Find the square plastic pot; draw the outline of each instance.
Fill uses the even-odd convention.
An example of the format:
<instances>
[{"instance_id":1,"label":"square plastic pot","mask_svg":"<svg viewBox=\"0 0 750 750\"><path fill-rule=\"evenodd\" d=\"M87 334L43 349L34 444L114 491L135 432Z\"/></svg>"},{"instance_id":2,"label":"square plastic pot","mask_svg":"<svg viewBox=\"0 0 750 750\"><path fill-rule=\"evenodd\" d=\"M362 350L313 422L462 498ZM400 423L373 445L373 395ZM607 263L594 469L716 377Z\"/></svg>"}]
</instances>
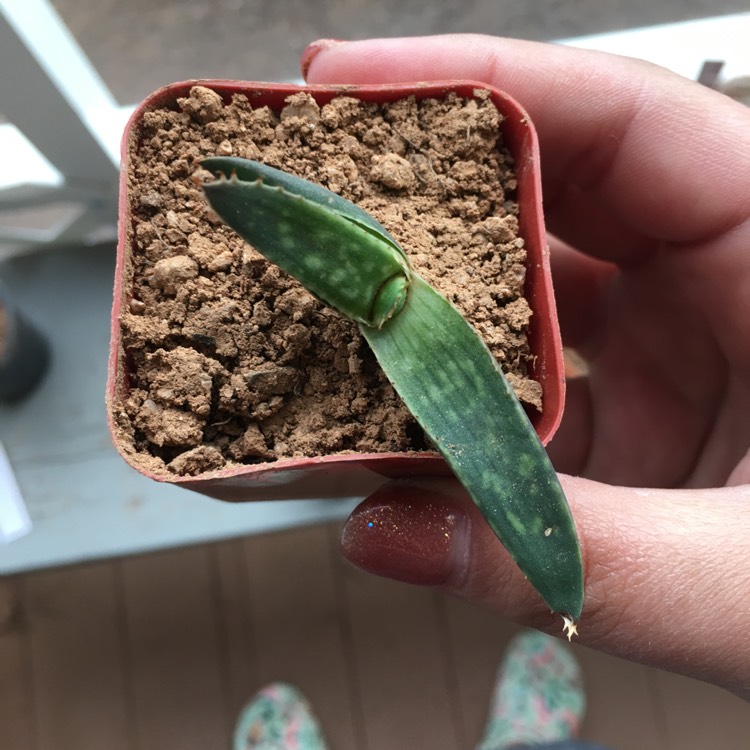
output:
<instances>
[{"instance_id":1,"label":"square plastic pot","mask_svg":"<svg viewBox=\"0 0 750 750\"><path fill-rule=\"evenodd\" d=\"M441 456L434 453L345 454L233 466L195 476L153 474L139 466L136 453L119 439L115 416L130 388L129 362L121 342L120 313L128 308L131 297L126 271L133 250L131 213L127 177L130 164L137 155L139 125L145 113L158 108L177 108L177 99L186 97L193 86L200 85L218 92L227 103L234 94L245 94L254 106L268 106L275 111L281 111L288 96L303 91L311 95L321 107L339 94L374 103L392 102L410 96L442 99L450 92L471 99L478 88L487 91L502 117L501 135L515 162L520 231L527 251L526 297L533 310L528 337L535 369L530 373L543 387L543 412L530 415L541 441L546 445L558 427L563 408L565 387L563 357L552 286L542 209L538 143L534 128L523 108L509 96L486 85L469 81L432 82L381 86L305 86L217 80L195 80L170 85L153 93L133 113L123 138L119 212L119 232L106 405L115 446L128 463L146 476L225 500L241 501L274 497L315 497L359 495L370 490L375 477L397 478L451 475Z\"/></svg>"}]
</instances>

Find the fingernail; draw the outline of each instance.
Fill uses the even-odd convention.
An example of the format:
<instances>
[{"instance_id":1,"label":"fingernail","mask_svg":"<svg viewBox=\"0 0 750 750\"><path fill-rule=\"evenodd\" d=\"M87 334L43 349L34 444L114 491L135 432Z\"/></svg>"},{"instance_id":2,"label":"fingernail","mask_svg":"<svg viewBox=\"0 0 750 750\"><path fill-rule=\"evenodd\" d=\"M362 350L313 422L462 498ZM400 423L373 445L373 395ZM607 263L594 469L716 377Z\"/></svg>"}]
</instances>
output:
<instances>
[{"instance_id":1,"label":"fingernail","mask_svg":"<svg viewBox=\"0 0 750 750\"><path fill-rule=\"evenodd\" d=\"M371 573L403 582L421 585L441 585L462 577L468 558L470 519L460 506L449 498L413 487L395 488L391 486L376 493L356 508L345 525L342 536L342 551L345 557L356 566Z\"/></svg>"},{"instance_id":2,"label":"fingernail","mask_svg":"<svg viewBox=\"0 0 750 750\"><path fill-rule=\"evenodd\" d=\"M329 39L321 39L309 44L303 52L301 58L301 70L303 78L306 80L308 75L309 69L316 56L323 50L345 43L345 40Z\"/></svg>"}]
</instances>

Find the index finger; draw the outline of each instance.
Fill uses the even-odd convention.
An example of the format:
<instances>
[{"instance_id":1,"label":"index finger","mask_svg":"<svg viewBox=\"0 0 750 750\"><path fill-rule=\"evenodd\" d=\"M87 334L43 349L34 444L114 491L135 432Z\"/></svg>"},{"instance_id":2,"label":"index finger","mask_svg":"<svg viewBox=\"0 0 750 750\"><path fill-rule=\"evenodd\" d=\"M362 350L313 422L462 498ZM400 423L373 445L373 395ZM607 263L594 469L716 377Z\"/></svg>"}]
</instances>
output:
<instances>
[{"instance_id":1,"label":"index finger","mask_svg":"<svg viewBox=\"0 0 750 750\"><path fill-rule=\"evenodd\" d=\"M303 68L310 83L379 83L463 78L492 84L516 98L529 113L539 133L545 179L555 186L572 185L593 198L614 220L640 234L673 243L691 244L710 240L748 220L750 209L747 197L750 180L750 110L725 97L666 70L638 60L555 45L475 35L450 35L438 37L399 38L311 45L303 57Z\"/></svg>"}]
</instances>

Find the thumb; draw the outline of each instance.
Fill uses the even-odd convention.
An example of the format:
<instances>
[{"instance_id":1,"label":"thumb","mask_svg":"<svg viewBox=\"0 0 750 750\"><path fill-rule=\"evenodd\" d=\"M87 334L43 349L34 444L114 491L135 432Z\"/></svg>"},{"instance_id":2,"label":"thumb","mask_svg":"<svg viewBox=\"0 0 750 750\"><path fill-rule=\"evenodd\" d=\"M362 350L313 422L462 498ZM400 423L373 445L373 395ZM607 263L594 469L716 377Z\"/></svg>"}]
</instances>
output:
<instances>
[{"instance_id":1,"label":"thumb","mask_svg":"<svg viewBox=\"0 0 750 750\"><path fill-rule=\"evenodd\" d=\"M612 654L710 681L750 698L750 631L745 627L750 610L750 488L746 486L707 490L652 490L614 487L583 479L560 476L577 524L584 560L586 601L579 626L580 642ZM392 484L378 490L355 510L343 529L342 552L352 563L370 572L410 583L435 586L487 607L510 619L547 630L559 627L476 509L457 482L443 481L425 485Z\"/></svg>"}]
</instances>

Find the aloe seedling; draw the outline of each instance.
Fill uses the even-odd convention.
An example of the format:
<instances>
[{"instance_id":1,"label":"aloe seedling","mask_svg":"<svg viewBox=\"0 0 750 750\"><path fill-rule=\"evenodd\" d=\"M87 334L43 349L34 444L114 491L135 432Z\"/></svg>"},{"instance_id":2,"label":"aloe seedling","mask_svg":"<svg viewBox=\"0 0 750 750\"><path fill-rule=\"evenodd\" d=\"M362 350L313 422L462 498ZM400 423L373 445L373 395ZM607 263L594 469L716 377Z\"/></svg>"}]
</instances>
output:
<instances>
[{"instance_id":1,"label":"aloe seedling","mask_svg":"<svg viewBox=\"0 0 750 750\"><path fill-rule=\"evenodd\" d=\"M572 517L555 471L527 415L488 348L452 304L414 272L400 244L369 214L327 189L257 162L225 156L205 159L201 165L220 177L203 185L209 203L219 216L265 257L282 268L318 298L357 323L395 389L477 505L481 514L552 611L562 614L569 638L573 633L583 604L582 560Z\"/></svg>"}]
</instances>

